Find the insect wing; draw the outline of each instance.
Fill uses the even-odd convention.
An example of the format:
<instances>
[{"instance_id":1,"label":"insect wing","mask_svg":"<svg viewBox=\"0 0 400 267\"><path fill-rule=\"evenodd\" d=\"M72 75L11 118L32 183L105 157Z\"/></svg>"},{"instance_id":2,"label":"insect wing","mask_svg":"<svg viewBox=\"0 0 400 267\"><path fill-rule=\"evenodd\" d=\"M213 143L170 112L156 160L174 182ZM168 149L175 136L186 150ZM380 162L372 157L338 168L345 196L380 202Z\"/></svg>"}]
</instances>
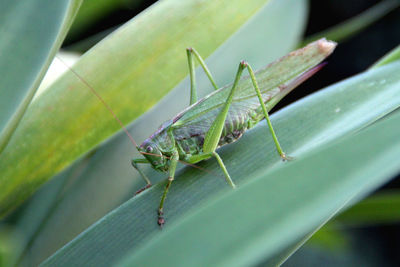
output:
<instances>
[{"instance_id":1,"label":"insect wing","mask_svg":"<svg viewBox=\"0 0 400 267\"><path fill-rule=\"evenodd\" d=\"M256 78L261 91L264 102L272 99L273 100L275 96L279 96L279 100L293 89L298 85L299 77L301 77L310 70L331 54L337 44L324 39L320 39L300 49L296 50L255 72ZM233 84L229 84L203 98L177 115L174 121L173 128L179 128L191 125L200 128L197 130L207 131L224 104ZM257 98L256 94L249 76L244 76L239 82L227 119L228 120L237 113L256 108L260 105ZM267 106L272 109L272 104ZM275 104L279 101L271 101ZM281 92L285 92L283 96Z\"/></svg>"}]
</instances>

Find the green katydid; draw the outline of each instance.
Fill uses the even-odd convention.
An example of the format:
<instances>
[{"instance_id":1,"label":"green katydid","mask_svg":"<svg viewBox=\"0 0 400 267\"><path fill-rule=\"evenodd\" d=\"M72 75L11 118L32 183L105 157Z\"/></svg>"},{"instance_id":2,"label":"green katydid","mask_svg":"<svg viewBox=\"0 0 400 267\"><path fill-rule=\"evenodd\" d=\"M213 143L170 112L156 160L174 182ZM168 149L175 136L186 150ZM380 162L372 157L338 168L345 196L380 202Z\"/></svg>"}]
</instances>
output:
<instances>
[{"instance_id":1,"label":"green katydid","mask_svg":"<svg viewBox=\"0 0 400 267\"><path fill-rule=\"evenodd\" d=\"M187 49L190 79L190 106L165 123L139 146L135 142L121 122L111 109L90 85L85 82L76 72L71 69L93 92L109 110L122 127L144 158L133 159L132 164L147 184L140 192L151 186L150 180L138 167L139 163L150 164L155 170L169 173L168 180L163 193L158 210L158 223L161 227L165 222L163 209L166 196L174 178L178 161L190 165L215 156L229 185L235 189L235 185L216 149L239 139L247 129L251 128L265 118L279 155L284 160L291 159L283 151L270 121L268 113L279 101L296 87L321 69L324 64L319 64L332 53L337 43L324 39L320 39L300 49L296 50L255 72L248 63L244 61L240 62L236 76L233 83L220 88L216 84L210 72L200 54L192 48ZM198 101L197 99L194 57L198 60L214 88L216 90ZM250 75L246 77L241 77L244 69L247 69Z\"/></svg>"},{"instance_id":2,"label":"green katydid","mask_svg":"<svg viewBox=\"0 0 400 267\"><path fill-rule=\"evenodd\" d=\"M148 185L144 188L151 187L151 182L138 167L137 163L148 163L156 170L169 173L168 180L161 199L158 211L158 223L161 227L165 221L163 215L164 202L169 188L174 178L176 168L178 161L194 164L200 161L215 157L219 164L228 183L235 189L235 186L222 160L215 150L219 147L231 143L239 139L246 130L252 127L265 118L279 154L283 161L290 158L283 152L269 118L268 113L280 100L297 86L315 73L322 67L319 63L334 51L336 43L321 39L302 48L292 52L255 73L246 61L241 61L233 84L219 88L216 84L204 61L196 50L191 48L187 49L191 87L190 106L172 119L166 122L137 148L143 154L144 158L132 159L132 164L139 172ZM199 100L197 98L195 79L195 70L193 56L198 60L216 91ZM242 72L246 68L251 76L241 78Z\"/></svg>"}]
</instances>

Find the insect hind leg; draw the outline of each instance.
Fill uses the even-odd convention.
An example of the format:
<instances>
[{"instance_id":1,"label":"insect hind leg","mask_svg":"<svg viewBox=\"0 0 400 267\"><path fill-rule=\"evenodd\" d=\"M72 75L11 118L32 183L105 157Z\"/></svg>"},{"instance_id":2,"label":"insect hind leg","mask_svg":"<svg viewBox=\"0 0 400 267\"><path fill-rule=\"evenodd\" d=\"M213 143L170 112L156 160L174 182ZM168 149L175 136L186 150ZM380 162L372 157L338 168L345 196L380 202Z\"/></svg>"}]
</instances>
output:
<instances>
[{"instance_id":1,"label":"insect hind leg","mask_svg":"<svg viewBox=\"0 0 400 267\"><path fill-rule=\"evenodd\" d=\"M222 160L218 154L214 151L212 154L217 160L217 161L221 168L224 173L226 179L230 186L234 189L236 188L236 186L230 176Z\"/></svg>"},{"instance_id":2,"label":"insect hind leg","mask_svg":"<svg viewBox=\"0 0 400 267\"><path fill-rule=\"evenodd\" d=\"M198 154L200 155L195 155L190 157L187 162L190 163L196 163L202 160L204 160L208 159L212 157L215 157L223 172L226 180L228 183L232 188L236 188L236 186L230 176L220 156L214 151L213 152Z\"/></svg>"},{"instance_id":3,"label":"insect hind leg","mask_svg":"<svg viewBox=\"0 0 400 267\"><path fill-rule=\"evenodd\" d=\"M294 159L291 157L286 155L283 151L281 147L269 117L269 115L264 102L262 98L261 92L258 85L253 71L250 65L246 62L246 64L245 65L250 75L252 83L258 97L261 106L271 134L273 138L277 151L282 159L284 161Z\"/></svg>"}]
</instances>

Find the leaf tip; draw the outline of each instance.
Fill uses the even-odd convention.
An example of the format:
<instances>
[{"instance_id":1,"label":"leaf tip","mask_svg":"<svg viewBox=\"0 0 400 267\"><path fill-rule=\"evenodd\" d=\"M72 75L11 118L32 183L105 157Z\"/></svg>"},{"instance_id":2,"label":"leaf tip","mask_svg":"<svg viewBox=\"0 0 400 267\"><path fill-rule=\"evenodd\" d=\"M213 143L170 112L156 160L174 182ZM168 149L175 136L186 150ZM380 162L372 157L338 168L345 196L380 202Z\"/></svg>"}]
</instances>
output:
<instances>
[{"instance_id":1,"label":"leaf tip","mask_svg":"<svg viewBox=\"0 0 400 267\"><path fill-rule=\"evenodd\" d=\"M324 38L322 38L317 41L317 45L319 49L323 54L330 55L336 47L337 45L337 43L333 41L328 40Z\"/></svg>"}]
</instances>

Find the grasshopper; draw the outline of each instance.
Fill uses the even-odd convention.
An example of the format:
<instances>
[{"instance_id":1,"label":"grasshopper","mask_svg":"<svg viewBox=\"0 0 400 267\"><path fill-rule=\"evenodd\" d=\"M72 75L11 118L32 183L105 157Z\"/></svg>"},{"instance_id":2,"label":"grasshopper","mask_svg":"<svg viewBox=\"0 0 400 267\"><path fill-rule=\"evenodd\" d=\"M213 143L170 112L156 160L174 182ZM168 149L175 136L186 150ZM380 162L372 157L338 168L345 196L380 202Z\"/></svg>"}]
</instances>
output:
<instances>
[{"instance_id":1,"label":"grasshopper","mask_svg":"<svg viewBox=\"0 0 400 267\"><path fill-rule=\"evenodd\" d=\"M300 49L296 50L255 72L245 60L240 63L233 83L220 88L216 84L210 72L200 54L194 48L187 48L187 53L190 78L190 106L166 122L137 148L144 158L132 159L132 165L140 174L147 184L140 192L151 186L149 178L138 168L138 164L150 164L155 170L168 173L168 179L158 209L158 223L161 227L165 222L163 208L168 191L174 179L176 168L178 161L185 163L192 164L214 157L220 166L228 184L235 189L235 185L216 149L222 146L236 141L249 129L265 118L279 155L284 160L291 159L282 150L270 120L268 113L279 101L297 86L310 77L323 67L321 62L332 53L336 46L334 42L324 39L320 39ZM215 89L216 90L198 101L197 97L194 59L197 59ZM249 76L242 77L243 69L247 69Z\"/></svg>"},{"instance_id":2,"label":"grasshopper","mask_svg":"<svg viewBox=\"0 0 400 267\"><path fill-rule=\"evenodd\" d=\"M74 70L70 69L95 95L106 107L123 129L132 142L144 157L131 160L132 165L139 173L147 185L136 193L137 194L152 186L150 179L138 168L138 164L150 164L153 169L163 172L168 172L168 179L158 209L158 223L161 227L165 222L163 208L168 191L174 179L176 169L178 161L190 165L214 157L220 166L227 182L232 188L236 187L216 149L222 146L236 141L248 130L265 118L278 153L283 161L292 159L283 152L270 120L268 113L280 100L300 84L320 70L323 66L322 61L332 53L337 44L322 38L300 49L296 50L255 72L246 61L241 61L233 83L219 88L216 84L208 68L199 53L194 48L187 48L187 53L190 78L190 106L178 114L172 119L165 122L148 138L139 147L121 121L98 93ZM194 58L197 59L216 91L197 101ZM244 69L248 70L249 76L241 77Z\"/></svg>"}]
</instances>

